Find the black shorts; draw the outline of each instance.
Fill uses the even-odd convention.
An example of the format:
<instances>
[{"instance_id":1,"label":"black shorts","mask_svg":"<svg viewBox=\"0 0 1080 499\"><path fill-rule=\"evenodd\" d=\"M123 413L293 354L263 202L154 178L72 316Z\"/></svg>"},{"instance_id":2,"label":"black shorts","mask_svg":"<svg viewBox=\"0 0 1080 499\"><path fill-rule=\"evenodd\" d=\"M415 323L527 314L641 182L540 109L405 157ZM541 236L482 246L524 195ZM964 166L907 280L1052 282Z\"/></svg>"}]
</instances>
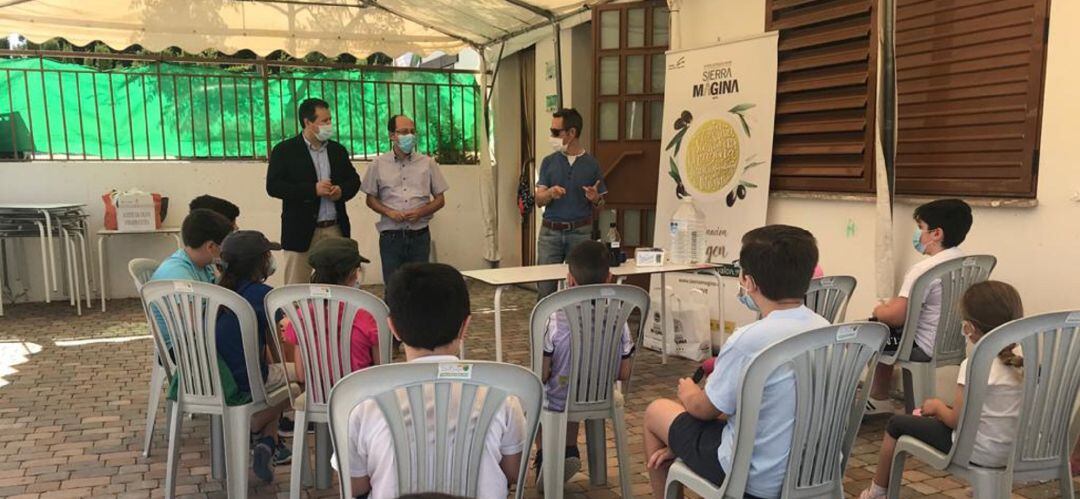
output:
<instances>
[{"instance_id":1,"label":"black shorts","mask_svg":"<svg viewBox=\"0 0 1080 499\"><path fill-rule=\"evenodd\" d=\"M953 430L936 418L910 415L898 415L893 417L887 422L886 431L893 439L898 439L902 436L911 436L933 447L943 453L948 453L951 449L953 442L952 438Z\"/></svg>"},{"instance_id":2,"label":"black shorts","mask_svg":"<svg viewBox=\"0 0 1080 499\"><path fill-rule=\"evenodd\" d=\"M668 438L668 446L677 457L696 474L719 486L724 482L726 475L719 462L718 452L726 422L721 420L703 421L694 417L686 411L676 417L669 429ZM745 493L743 498L756 499L761 499Z\"/></svg>"},{"instance_id":3,"label":"black shorts","mask_svg":"<svg viewBox=\"0 0 1080 499\"><path fill-rule=\"evenodd\" d=\"M885 344L882 352L889 353L893 353L899 348L902 337L903 327L896 328L890 327L890 335ZM910 357L913 362L929 362L932 357L925 352L915 343L913 343ZM874 318L871 318L870 321L878 321Z\"/></svg>"}]
</instances>

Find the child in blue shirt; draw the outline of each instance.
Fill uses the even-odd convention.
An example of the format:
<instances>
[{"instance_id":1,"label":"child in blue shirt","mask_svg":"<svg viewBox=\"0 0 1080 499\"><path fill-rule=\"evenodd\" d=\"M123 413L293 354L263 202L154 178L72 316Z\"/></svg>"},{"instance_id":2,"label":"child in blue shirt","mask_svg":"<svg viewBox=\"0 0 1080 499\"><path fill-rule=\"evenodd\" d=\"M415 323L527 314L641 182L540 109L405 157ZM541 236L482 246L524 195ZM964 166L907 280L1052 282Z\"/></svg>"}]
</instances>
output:
<instances>
[{"instance_id":1,"label":"child in blue shirt","mask_svg":"<svg viewBox=\"0 0 1080 499\"><path fill-rule=\"evenodd\" d=\"M727 424L729 417L736 414L743 371L753 358L773 343L830 324L802 304L819 257L814 236L802 228L780 225L771 225L752 230L743 236L739 262L741 267L739 301L763 318L737 330L721 349L715 361L715 367L703 390L689 378L680 379L677 400L659 399L650 404L644 415L646 460L654 497L663 498L668 466L678 457L696 473L719 486L723 483L732 463L735 428ZM746 492L750 497L771 498L779 496L790 452L795 413L794 374L787 367L776 370L766 381L755 438Z\"/></svg>"}]
</instances>

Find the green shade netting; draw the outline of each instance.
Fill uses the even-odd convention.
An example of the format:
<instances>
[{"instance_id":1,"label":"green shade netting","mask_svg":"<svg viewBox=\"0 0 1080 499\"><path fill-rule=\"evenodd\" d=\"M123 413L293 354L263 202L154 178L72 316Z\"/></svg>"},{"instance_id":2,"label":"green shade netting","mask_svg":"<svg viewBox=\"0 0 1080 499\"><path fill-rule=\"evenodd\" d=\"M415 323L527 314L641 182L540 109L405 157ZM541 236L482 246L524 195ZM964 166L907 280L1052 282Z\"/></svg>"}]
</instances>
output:
<instances>
[{"instance_id":1,"label":"green shade netting","mask_svg":"<svg viewBox=\"0 0 1080 499\"><path fill-rule=\"evenodd\" d=\"M330 104L338 140L356 157L370 157L389 149L387 123L391 114L408 114L416 120L418 150L434 155L444 164L476 162L477 101L479 90L473 74L382 70L289 71L262 77L258 73L230 71L221 68L160 63L107 71L81 65L36 58L0 59L0 155L11 156L12 151L33 152L37 159L50 156L57 159L173 159L265 157L270 146L299 132L296 110L304 99L318 96Z\"/></svg>"}]
</instances>

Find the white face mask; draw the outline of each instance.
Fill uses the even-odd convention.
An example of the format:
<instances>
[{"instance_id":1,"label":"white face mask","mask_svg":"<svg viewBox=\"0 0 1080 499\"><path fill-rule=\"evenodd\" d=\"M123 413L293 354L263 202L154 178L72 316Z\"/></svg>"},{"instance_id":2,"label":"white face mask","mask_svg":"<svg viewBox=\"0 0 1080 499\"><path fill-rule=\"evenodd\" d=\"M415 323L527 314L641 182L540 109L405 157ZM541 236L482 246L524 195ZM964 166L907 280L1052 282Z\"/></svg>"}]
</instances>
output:
<instances>
[{"instance_id":1,"label":"white face mask","mask_svg":"<svg viewBox=\"0 0 1080 499\"><path fill-rule=\"evenodd\" d=\"M276 260L273 255L271 255L268 264L267 275L266 277L268 278L273 275L274 275L277 269Z\"/></svg>"},{"instance_id":2,"label":"white face mask","mask_svg":"<svg viewBox=\"0 0 1080 499\"><path fill-rule=\"evenodd\" d=\"M554 152L565 153L567 148L565 144L563 143L563 139L559 137L550 137L549 142Z\"/></svg>"},{"instance_id":3,"label":"white face mask","mask_svg":"<svg viewBox=\"0 0 1080 499\"><path fill-rule=\"evenodd\" d=\"M320 125L317 133L316 131L316 137L320 142L324 142L330 139L334 134L334 128L332 124L326 124L324 125Z\"/></svg>"}]
</instances>

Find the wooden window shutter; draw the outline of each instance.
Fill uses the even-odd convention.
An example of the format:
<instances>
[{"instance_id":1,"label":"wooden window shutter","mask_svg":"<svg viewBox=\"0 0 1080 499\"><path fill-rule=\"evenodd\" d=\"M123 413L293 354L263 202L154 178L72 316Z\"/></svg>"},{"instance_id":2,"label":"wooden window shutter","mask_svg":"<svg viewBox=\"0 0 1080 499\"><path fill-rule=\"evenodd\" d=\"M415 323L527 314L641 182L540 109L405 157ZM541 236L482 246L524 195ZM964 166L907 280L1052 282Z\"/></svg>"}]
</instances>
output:
<instances>
[{"instance_id":1,"label":"wooden window shutter","mask_svg":"<svg viewBox=\"0 0 1080 499\"><path fill-rule=\"evenodd\" d=\"M897 57L899 121L896 173L897 193L933 195L1033 197L1036 191L1038 143L1042 96L1048 0L899 0L897 11Z\"/></svg>"},{"instance_id":2,"label":"wooden window shutter","mask_svg":"<svg viewBox=\"0 0 1080 499\"><path fill-rule=\"evenodd\" d=\"M767 0L767 30L779 30L776 118L771 184L774 189L843 192L872 192L874 185L874 129L877 51L876 44L875 0Z\"/></svg>"}]
</instances>

